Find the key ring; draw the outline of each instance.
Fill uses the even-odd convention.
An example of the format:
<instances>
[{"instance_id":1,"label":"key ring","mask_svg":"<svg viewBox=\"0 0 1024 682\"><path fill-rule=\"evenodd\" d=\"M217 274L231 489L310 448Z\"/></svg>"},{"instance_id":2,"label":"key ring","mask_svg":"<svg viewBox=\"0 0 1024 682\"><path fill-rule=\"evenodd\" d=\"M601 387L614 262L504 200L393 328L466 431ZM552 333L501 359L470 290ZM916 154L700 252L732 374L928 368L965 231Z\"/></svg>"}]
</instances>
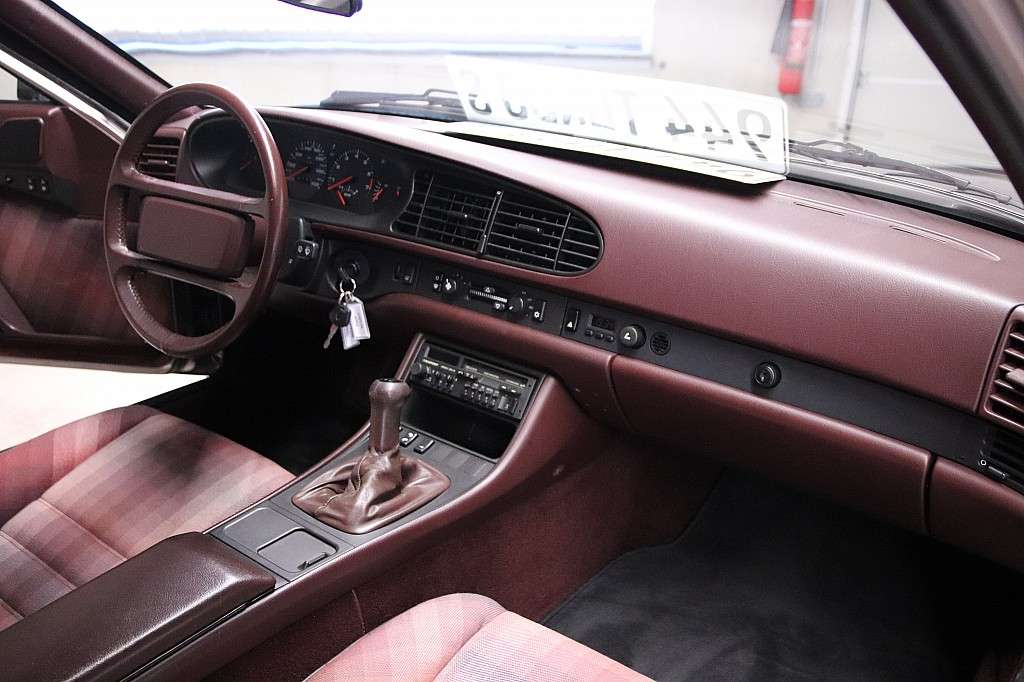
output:
<instances>
[{"instance_id":1,"label":"key ring","mask_svg":"<svg viewBox=\"0 0 1024 682\"><path fill-rule=\"evenodd\" d=\"M357 287L357 283L355 279L348 275L343 266L338 268L341 275L339 278L338 288L340 293L343 294L353 295ZM350 284L352 288L346 288L346 284Z\"/></svg>"}]
</instances>

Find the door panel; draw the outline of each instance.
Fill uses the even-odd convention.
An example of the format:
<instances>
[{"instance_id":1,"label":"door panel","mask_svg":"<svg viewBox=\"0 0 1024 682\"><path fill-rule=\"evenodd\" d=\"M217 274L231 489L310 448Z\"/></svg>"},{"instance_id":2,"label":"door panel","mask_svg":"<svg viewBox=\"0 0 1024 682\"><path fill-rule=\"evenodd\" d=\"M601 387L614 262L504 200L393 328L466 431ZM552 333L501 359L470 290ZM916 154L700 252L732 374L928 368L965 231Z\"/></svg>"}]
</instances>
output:
<instances>
[{"instance_id":1,"label":"door panel","mask_svg":"<svg viewBox=\"0 0 1024 682\"><path fill-rule=\"evenodd\" d=\"M44 103L0 102L0 138L18 142L0 146L0 357L56 364L127 366L159 371L170 367L169 359L148 347L131 328L119 309L107 276L103 248L102 213L106 181L118 144L65 107ZM152 300L170 300L162 281L154 280L141 283ZM34 141L38 130L38 150Z\"/></svg>"},{"instance_id":2,"label":"door panel","mask_svg":"<svg viewBox=\"0 0 1024 682\"><path fill-rule=\"evenodd\" d=\"M132 342L139 342L118 307L105 269L102 236L102 223L97 219L79 218L40 203L18 197L10 197L0 204L0 281L36 333L93 336Z\"/></svg>"}]
</instances>

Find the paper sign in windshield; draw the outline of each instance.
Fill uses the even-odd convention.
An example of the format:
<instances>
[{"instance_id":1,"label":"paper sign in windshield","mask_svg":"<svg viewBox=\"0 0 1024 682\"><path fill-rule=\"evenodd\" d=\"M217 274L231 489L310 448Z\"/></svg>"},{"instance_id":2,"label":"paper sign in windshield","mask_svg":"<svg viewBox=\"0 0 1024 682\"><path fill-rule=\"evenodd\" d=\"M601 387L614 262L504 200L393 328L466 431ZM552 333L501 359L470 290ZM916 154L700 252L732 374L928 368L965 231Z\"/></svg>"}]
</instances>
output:
<instances>
[{"instance_id":1,"label":"paper sign in windshield","mask_svg":"<svg viewBox=\"0 0 1024 682\"><path fill-rule=\"evenodd\" d=\"M785 102L778 98L652 78L450 55L447 64L468 120L538 130L619 143L744 166L783 175L788 171L788 122Z\"/></svg>"}]
</instances>

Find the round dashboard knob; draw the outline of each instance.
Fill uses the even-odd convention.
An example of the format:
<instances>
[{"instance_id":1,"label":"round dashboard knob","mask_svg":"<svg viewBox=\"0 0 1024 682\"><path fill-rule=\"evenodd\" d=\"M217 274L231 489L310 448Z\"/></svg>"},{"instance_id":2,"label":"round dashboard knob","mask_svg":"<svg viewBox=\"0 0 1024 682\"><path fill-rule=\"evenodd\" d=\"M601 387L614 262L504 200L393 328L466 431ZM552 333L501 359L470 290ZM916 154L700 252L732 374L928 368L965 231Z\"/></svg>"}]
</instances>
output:
<instances>
[{"instance_id":1,"label":"round dashboard knob","mask_svg":"<svg viewBox=\"0 0 1024 682\"><path fill-rule=\"evenodd\" d=\"M760 388L769 389L776 387L781 382L781 370L775 363L769 362L761 362L755 369L753 375L753 383Z\"/></svg>"},{"instance_id":2,"label":"round dashboard knob","mask_svg":"<svg viewBox=\"0 0 1024 682\"><path fill-rule=\"evenodd\" d=\"M444 296L449 297L453 297L458 294L459 286L459 281L453 277L445 276L442 282L441 290Z\"/></svg>"},{"instance_id":3,"label":"round dashboard knob","mask_svg":"<svg viewBox=\"0 0 1024 682\"><path fill-rule=\"evenodd\" d=\"M511 315L518 317L524 315L526 311L526 302L522 296L511 296L508 300L507 309Z\"/></svg>"},{"instance_id":4,"label":"round dashboard knob","mask_svg":"<svg viewBox=\"0 0 1024 682\"><path fill-rule=\"evenodd\" d=\"M619 340L622 345L628 348L635 349L643 346L646 339L645 333L642 327L638 325L627 325L620 330L619 335Z\"/></svg>"}]
</instances>

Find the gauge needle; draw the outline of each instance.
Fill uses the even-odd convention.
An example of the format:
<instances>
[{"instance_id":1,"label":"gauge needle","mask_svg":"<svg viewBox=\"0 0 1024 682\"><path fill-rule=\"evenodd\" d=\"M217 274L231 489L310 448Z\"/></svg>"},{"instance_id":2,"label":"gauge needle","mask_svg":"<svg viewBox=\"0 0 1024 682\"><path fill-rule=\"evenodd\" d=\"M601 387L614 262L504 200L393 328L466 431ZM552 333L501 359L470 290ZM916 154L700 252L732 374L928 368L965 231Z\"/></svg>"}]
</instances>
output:
<instances>
[{"instance_id":1,"label":"gauge needle","mask_svg":"<svg viewBox=\"0 0 1024 682\"><path fill-rule=\"evenodd\" d=\"M308 165L297 168L290 173L286 175L286 179L289 180L295 179L298 176L309 170L309 166Z\"/></svg>"},{"instance_id":2,"label":"gauge needle","mask_svg":"<svg viewBox=\"0 0 1024 682\"><path fill-rule=\"evenodd\" d=\"M343 185L347 184L352 181L353 177L350 175L331 184L327 187L328 191L337 189Z\"/></svg>"},{"instance_id":3,"label":"gauge needle","mask_svg":"<svg viewBox=\"0 0 1024 682\"><path fill-rule=\"evenodd\" d=\"M336 195L339 201L340 205L344 207L344 206L348 205L343 194L340 190L336 190Z\"/></svg>"}]
</instances>

